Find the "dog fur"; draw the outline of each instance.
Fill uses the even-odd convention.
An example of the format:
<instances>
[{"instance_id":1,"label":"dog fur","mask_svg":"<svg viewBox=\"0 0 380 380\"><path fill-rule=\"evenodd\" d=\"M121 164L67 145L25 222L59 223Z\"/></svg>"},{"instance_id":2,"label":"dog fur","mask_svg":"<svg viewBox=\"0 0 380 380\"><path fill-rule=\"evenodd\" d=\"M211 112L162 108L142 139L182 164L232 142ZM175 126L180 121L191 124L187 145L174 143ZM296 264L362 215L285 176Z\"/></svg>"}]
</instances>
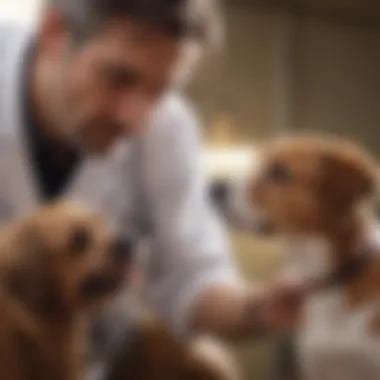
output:
<instances>
[{"instance_id":1,"label":"dog fur","mask_svg":"<svg viewBox=\"0 0 380 380\"><path fill-rule=\"evenodd\" d=\"M127 379L142 380L239 380L242 378L238 368L231 355L222 343L213 338L203 336L187 342L182 341L176 338L156 319L149 317L142 317L136 338L132 345L129 339L111 364L111 371L107 380L123 380Z\"/></svg>"},{"instance_id":2,"label":"dog fur","mask_svg":"<svg viewBox=\"0 0 380 380\"><path fill-rule=\"evenodd\" d=\"M67 202L62 202L44 207L25 218L12 223L0 232L0 303L2 311L0 317L0 375L5 380L74 380L82 378L87 362L87 341L89 313L102 306L123 283L125 275L119 264L126 264L126 255L117 252L118 246L116 238L104 218L81 205Z\"/></svg>"}]
</instances>

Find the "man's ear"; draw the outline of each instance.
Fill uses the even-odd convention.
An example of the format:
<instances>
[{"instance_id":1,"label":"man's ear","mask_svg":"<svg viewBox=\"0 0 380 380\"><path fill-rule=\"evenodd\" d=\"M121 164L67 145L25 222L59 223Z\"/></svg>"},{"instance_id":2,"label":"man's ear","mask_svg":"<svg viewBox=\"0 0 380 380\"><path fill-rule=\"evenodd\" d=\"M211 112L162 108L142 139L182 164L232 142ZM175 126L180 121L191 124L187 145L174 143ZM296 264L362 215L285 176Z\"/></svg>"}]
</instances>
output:
<instances>
[{"instance_id":1,"label":"man's ear","mask_svg":"<svg viewBox=\"0 0 380 380\"><path fill-rule=\"evenodd\" d=\"M377 186L377 169L375 164L365 155L348 149L339 152L335 151L325 151L322 156L320 169L321 179L321 190L325 199L329 201L330 206L334 209L338 208L341 211L347 210L359 203L375 195Z\"/></svg>"},{"instance_id":2,"label":"man's ear","mask_svg":"<svg viewBox=\"0 0 380 380\"><path fill-rule=\"evenodd\" d=\"M53 272L52 274L51 256L48 251L46 244L36 228L32 226L24 226L16 235L16 239L11 245L12 254L14 258L7 274L7 283L10 294L31 310L40 314L44 314L49 313L56 309L58 300L56 279Z\"/></svg>"}]
</instances>

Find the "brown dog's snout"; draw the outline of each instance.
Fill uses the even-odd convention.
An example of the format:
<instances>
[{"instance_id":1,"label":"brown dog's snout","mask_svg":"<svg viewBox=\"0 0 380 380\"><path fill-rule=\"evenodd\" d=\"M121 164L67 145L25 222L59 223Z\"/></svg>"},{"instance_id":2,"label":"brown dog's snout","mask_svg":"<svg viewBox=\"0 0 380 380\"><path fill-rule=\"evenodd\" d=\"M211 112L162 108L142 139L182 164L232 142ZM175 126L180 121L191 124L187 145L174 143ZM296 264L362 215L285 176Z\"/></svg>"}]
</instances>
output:
<instances>
[{"instance_id":1,"label":"brown dog's snout","mask_svg":"<svg viewBox=\"0 0 380 380\"><path fill-rule=\"evenodd\" d=\"M137 244L135 240L132 238L128 238L123 236L119 236L115 241L111 249L112 260L116 263L121 265L126 264L131 260L132 256Z\"/></svg>"}]
</instances>

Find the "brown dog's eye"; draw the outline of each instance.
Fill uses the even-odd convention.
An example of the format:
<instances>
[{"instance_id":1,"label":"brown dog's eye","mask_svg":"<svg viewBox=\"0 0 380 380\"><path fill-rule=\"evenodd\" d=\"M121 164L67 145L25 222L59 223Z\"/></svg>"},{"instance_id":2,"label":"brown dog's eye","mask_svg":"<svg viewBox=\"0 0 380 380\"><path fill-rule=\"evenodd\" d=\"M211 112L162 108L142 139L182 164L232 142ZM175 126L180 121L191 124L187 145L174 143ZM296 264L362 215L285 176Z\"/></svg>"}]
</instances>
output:
<instances>
[{"instance_id":1,"label":"brown dog's eye","mask_svg":"<svg viewBox=\"0 0 380 380\"><path fill-rule=\"evenodd\" d=\"M284 165L276 163L269 167L266 174L267 179L268 179L273 182L278 183L284 183L290 180L290 172L288 168Z\"/></svg>"},{"instance_id":2,"label":"brown dog's eye","mask_svg":"<svg viewBox=\"0 0 380 380\"><path fill-rule=\"evenodd\" d=\"M83 227L76 227L71 233L71 235L69 241L69 251L73 254L71 255L76 256L84 252L89 249L92 242L92 236L90 232L90 231Z\"/></svg>"}]
</instances>

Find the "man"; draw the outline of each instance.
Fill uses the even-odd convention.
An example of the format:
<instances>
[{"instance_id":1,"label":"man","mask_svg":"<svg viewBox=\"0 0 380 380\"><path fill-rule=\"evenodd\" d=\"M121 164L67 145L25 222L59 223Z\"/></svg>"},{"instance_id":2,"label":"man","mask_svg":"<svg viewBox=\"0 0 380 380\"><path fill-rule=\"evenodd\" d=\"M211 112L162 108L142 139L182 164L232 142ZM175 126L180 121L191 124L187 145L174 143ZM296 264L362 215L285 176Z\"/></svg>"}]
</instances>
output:
<instances>
[{"instance_id":1,"label":"man","mask_svg":"<svg viewBox=\"0 0 380 380\"><path fill-rule=\"evenodd\" d=\"M207 199L205 181L199 161L200 145L197 120L186 102L174 88L174 73L187 41L201 43L207 38L213 9L202 9L206 1L175 0L49 0L37 26L33 31L4 26L0 30L0 203L1 218L3 222L22 215L40 204L62 196L85 201L102 210L127 233L135 232L144 234L152 240L153 271L147 275L155 312L179 335L199 331L210 331L226 336L254 337L266 331L273 331L291 324L296 317L301 298L297 288L286 284L271 291L259 292L243 287L228 254L228 246L222 229Z\"/></svg>"}]
</instances>

